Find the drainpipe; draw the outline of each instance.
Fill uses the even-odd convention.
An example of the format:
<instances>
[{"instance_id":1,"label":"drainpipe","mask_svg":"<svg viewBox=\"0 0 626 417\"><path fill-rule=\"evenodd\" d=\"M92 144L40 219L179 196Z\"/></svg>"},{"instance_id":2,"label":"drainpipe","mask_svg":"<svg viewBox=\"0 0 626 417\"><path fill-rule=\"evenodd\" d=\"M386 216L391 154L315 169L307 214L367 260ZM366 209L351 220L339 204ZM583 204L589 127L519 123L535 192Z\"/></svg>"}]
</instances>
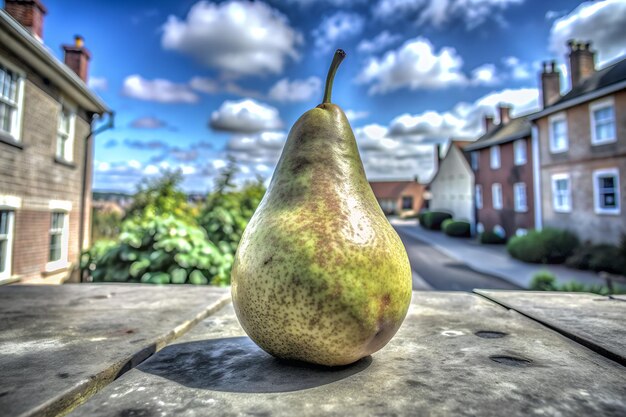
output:
<instances>
[{"instance_id":1,"label":"drainpipe","mask_svg":"<svg viewBox=\"0 0 626 417\"><path fill-rule=\"evenodd\" d=\"M110 129L114 128L114 120L115 112L110 111L104 113L109 115L107 123L94 130L93 127L84 139L85 145L85 150L83 164L82 178L81 191L80 212L79 237L79 251L82 255L83 248L83 244L85 233L85 216L86 204L87 180L87 172L90 153L91 155L89 144L91 139L98 134ZM83 281L82 273L79 280Z\"/></svg>"},{"instance_id":2,"label":"drainpipe","mask_svg":"<svg viewBox=\"0 0 626 417\"><path fill-rule=\"evenodd\" d=\"M532 162L533 173L534 209L535 225L535 230L541 230L543 226L542 207L543 202L542 197L541 182L542 180L540 166L540 151L539 134L537 125L533 120L531 130L531 137L532 153L533 163Z\"/></svg>"}]
</instances>

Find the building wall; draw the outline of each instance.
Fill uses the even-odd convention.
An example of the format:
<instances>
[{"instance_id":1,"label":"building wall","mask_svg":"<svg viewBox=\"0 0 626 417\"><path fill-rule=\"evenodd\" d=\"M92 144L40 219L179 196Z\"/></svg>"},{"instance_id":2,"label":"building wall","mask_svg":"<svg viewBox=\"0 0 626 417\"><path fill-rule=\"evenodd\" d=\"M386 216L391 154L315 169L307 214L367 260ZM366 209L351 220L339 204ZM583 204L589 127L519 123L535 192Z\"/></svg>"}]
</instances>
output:
<instances>
[{"instance_id":1,"label":"building wall","mask_svg":"<svg viewBox=\"0 0 626 417\"><path fill-rule=\"evenodd\" d=\"M0 141L0 195L9 195L21 198L21 207L15 210L14 240L12 262L12 274L20 277L23 282L46 276L69 276L73 269L78 263L80 251L79 236L80 212L80 204L85 148L84 138L88 135L90 128L90 116L78 109L75 121L75 131L72 164L66 164L55 161L55 156L58 116L61 106L62 93L43 80L17 59L0 46L0 62L9 62L26 73L22 117L21 143L19 148ZM45 273L49 249L49 231L51 224L50 200L71 202L71 209L68 213L69 225L69 238L68 259L71 267Z\"/></svg>"},{"instance_id":2,"label":"building wall","mask_svg":"<svg viewBox=\"0 0 626 417\"><path fill-rule=\"evenodd\" d=\"M492 230L497 226L503 227L507 237L514 236L519 229L534 229L534 205L532 159L531 139L525 138L527 162L523 165L514 165L514 147L513 142L506 143L500 145L500 153L501 165L499 169L490 169L490 148L486 148L476 151L479 155L479 166L475 173L475 185L482 185L483 205L481 209L477 209L477 223L481 223L486 230ZM523 212L515 212L514 199L514 183L526 183L527 210ZM492 183L501 183L503 202L502 209L493 209Z\"/></svg>"},{"instance_id":3,"label":"building wall","mask_svg":"<svg viewBox=\"0 0 626 417\"><path fill-rule=\"evenodd\" d=\"M423 206L424 202L423 198L424 188L423 184L416 183L411 183L406 186L396 201L396 213L402 213L413 212L417 213ZM413 201L411 209L403 209L402 201L404 196L408 196L412 197Z\"/></svg>"},{"instance_id":4,"label":"building wall","mask_svg":"<svg viewBox=\"0 0 626 417\"><path fill-rule=\"evenodd\" d=\"M436 211L445 211L451 213L455 219L466 220L473 224L474 220L474 176L468 163L461 151L455 146L451 146L446 156L441 162L440 168L436 176L429 186L432 196L430 203L430 209Z\"/></svg>"},{"instance_id":5,"label":"building wall","mask_svg":"<svg viewBox=\"0 0 626 417\"><path fill-rule=\"evenodd\" d=\"M563 111L566 115L569 147L567 151L556 154L550 153L549 142L549 116L536 121L539 138L543 226L573 230L581 239L596 242L618 243L622 233L626 233L626 90L601 98L613 97L614 103L617 142L601 145L591 145L591 120L589 110L590 103L585 103ZM596 214L594 208L594 194L593 171L601 168L619 168L620 202L620 214ZM570 213L559 213L554 210L552 191L552 174L569 173L571 180L572 209Z\"/></svg>"}]
</instances>

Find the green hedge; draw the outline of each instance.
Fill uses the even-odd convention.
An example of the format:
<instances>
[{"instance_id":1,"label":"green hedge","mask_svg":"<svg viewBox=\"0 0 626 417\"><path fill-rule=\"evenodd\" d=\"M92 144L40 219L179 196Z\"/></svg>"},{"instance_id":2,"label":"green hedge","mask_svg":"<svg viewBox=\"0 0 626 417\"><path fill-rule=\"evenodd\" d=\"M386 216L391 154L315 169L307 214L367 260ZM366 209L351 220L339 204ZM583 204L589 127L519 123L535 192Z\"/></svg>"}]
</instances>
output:
<instances>
[{"instance_id":1,"label":"green hedge","mask_svg":"<svg viewBox=\"0 0 626 417\"><path fill-rule=\"evenodd\" d=\"M516 236L510 239L507 245L507 250L511 256L522 261L532 263L561 263L574 253L579 244L577 236L571 232L564 230L547 228L540 231L534 230L523 236Z\"/></svg>"},{"instance_id":2,"label":"green hedge","mask_svg":"<svg viewBox=\"0 0 626 417\"><path fill-rule=\"evenodd\" d=\"M501 236L497 234L493 231L485 231L479 234L479 242L482 244L502 244L506 243L506 238Z\"/></svg>"},{"instance_id":3,"label":"green hedge","mask_svg":"<svg viewBox=\"0 0 626 417\"><path fill-rule=\"evenodd\" d=\"M445 234L449 236L456 237L471 237L471 231L469 222L461 221L457 221L450 219L446 219L442 224L442 228Z\"/></svg>"},{"instance_id":4,"label":"green hedge","mask_svg":"<svg viewBox=\"0 0 626 417\"><path fill-rule=\"evenodd\" d=\"M626 275L626 255L620 247L608 244L603 244L593 245L588 243L577 248L574 252L566 261L567 266L584 270L590 270L598 272L606 272L614 274L619 274Z\"/></svg>"},{"instance_id":5,"label":"green hedge","mask_svg":"<svg viewBox=\"0 0 626 417\"><path fill-rule=\"evenodd\" d=\"M442 224L445 220L453 218L451 214L445 212L431 211L423 212L418 216L420 221L420 225L426 229L435 230L441 230Z\"/></svg>"}]
</instances>

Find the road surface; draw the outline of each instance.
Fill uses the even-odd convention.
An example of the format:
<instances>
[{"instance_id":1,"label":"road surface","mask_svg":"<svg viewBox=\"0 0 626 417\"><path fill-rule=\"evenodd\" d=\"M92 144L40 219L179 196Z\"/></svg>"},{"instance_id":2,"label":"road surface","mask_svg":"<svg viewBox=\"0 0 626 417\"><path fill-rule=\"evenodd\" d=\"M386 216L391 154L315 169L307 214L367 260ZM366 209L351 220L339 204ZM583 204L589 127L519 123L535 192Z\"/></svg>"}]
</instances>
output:
<instances>
[{"instance_id":1,"label":"road surface","mask_svg":"<svg viewBox=\"0 0 626 417\"><path fill-rule=\"evenodd\" d=\"M428 244L422 241L402 232L402 226L395 228L403 242L407 251L410 263L414 273L414 290L422 290L427 289L449 291L471 291L476 288L487 289L519 289L521 288L498 277L476 272L463 263L444 254Z\"/></svg>"}]
</instances>

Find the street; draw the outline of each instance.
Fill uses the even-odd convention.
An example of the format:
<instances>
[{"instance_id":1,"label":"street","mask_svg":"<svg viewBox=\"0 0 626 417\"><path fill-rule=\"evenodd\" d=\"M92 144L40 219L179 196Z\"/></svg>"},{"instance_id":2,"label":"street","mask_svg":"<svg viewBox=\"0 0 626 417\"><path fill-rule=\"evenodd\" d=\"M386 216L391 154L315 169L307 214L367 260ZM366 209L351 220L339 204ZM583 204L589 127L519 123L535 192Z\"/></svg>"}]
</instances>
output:
<instances>
[{"instance_id":1,"label":"street","mask_svg":"<svg viewBox=\"0 0 626 417\"><path fill-rule=\"evenodd\" d=\"M425 288L419 277L435 290L452 291L471 291L476 288L489 289L519 289L521 288L500 278L477 272L471 269L463 263L444 254L426 243L403 232L404 228L413 226L407 226L393 225L403 242L407 251L411 266L414 273L414 290L424 290Z\"/></svg>"}]
</instances>

